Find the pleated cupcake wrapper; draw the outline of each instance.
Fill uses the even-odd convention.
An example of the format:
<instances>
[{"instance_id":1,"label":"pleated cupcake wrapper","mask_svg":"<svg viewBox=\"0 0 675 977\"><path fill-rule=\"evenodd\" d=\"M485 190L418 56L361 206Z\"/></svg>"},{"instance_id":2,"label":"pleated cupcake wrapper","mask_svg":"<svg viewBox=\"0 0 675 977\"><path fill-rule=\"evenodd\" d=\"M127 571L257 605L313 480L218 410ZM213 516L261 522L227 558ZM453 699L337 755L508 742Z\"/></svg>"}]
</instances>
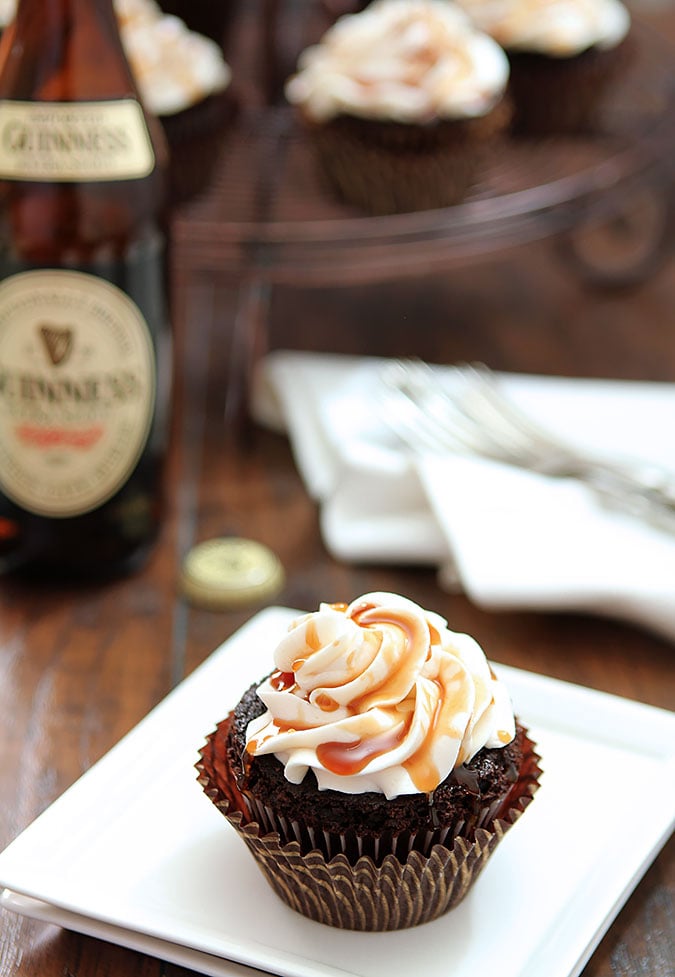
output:
<instances>
[{"instance_id":1,"label":"pleated cupcake wrapper","mask_svg":"<svg viewBox=\"0 0 675 977\"><path fill-rule=\"evenodd\" d=\"M202 101L173 115L160 117L169 148L169 171L170 197L172 205L184 203L208 188L213 178L224 147L232 133L233 125L239 110L238 96L231 85L225 91L214 93Z\"/></svg>"},{"instance_id":2,"label":"pleated cupcake wrapper","mask_svg":"<svg viewBox=\"0 0 675 977\"><path fill-rule=\"evenodd\" d=\"M244 798L246 809L244 816L246 820L257 823L261 834L277 833L281 846L296 842L302 851L318 849L327 861L341 854L351 861L366 855L378 865L386 854L390 854L403 862L413 850L426 856L436 844L451 848L456 838L466 833L467 825L464 819L431 831L419 832L402 832L375 838L361 836L355 832L336 833L317 829L298 820L290 820L277 814L269 805L262 804L256 798ZM500 800L481 810L472 822L473 830L491 824L502 803Z\"/></svg>"},{"instance_id":3,"label":"pleated cupcake wrapper","mask_svg":"<svg viewBox=\"0 0 675 977\"><path fill-rule=\"evenodd\" d=\"M438 843L438 832L432 832L423 839L408 833L379 841L387 850L372 851L351 859L343 852L355 849L355 838L326 832L319 838L307 825L278 818L268 806L251 805L239 792L229 772L224 745L223 723L210 737L200 752L198 779L205 792L245 842L273 890L288 906L313 920L338 928L368 931L398 930L433 920L456 906L464 897L500 841L531 800L537 788L541 771L532 742L525 741L530 750L524 761L517 782L497 808L505 809L495 818L495 805L481 812L479 823L469 838L461 836L462 824L458 823L447 830L444 844Z\"/></svg>"},{"instance_id":4,"label":"pleated cupcake wrapper","mask_svg":"<svg viewBox=\"0 0 675 977\"><path fill-rule=\"evenodd\" d=\"M506 128L511 114L510 104L503 98L485 117L471 119L443 120L423 125L407 124L342 116L324 123L315 123L300 114L302 122L309 134L322 174L335 193L344 201L375 215L428 209L452 205L462 200L475 181L486 151Z\"/></svg>"},{"instance_id":5,"label":"pleated cupcake wrapper","mask_svg":"<svg viewBox=\"0 0 675 977\"><path fill-rule=\"evenodd\" d=\"M541 136L592 132L601 125L606 98L618 78L627 71L635 54L633 41L630 36L612 49L591 49L569 58L547 57L541 54L517 51L510 54L511 69L510 90L515 108L513 127L516 132L523 135Z\"/></svg>"}]
</instances>

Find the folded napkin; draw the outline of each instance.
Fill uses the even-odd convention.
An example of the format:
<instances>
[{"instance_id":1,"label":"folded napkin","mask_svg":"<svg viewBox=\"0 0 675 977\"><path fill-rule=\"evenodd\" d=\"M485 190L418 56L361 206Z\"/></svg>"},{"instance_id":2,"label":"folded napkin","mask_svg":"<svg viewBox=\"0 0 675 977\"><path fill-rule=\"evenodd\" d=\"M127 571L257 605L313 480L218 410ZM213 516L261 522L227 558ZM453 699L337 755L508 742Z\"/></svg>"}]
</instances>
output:
<instances>
[{"instance_id":1,"label":"folded napkin","mask_svg":"<svg viewBox=\"0 0 675 977\"><path fill-rule=\"evenodd\" d=\"M412 454L384 421L377 377L386 360L277 350L262 361L254 384L253 411L256 421L288 433L299 471L309 492L320 507L321 532L329 553L344 561L437 565L442 587L462 590L478 605L486 609L581 610L629 620L675 640L675 536L603 507L589 489L574 480L546 477L489 460L454 454ZM600 455L652 461L675 470L675 385L501 374L500 382L514 401L552 431L579 448Z\"/></svg>"}]
</instances>

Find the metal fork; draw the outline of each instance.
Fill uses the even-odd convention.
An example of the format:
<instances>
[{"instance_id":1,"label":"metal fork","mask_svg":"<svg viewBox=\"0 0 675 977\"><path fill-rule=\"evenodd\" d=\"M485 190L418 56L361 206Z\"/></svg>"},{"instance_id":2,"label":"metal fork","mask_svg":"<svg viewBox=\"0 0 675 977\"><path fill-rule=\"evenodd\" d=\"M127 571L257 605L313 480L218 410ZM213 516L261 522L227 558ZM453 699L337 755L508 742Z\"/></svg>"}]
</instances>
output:
<instances>
[{"instance_id":1,"label":"metal fork","mask_svg":"<svg viewBox=\"0 0 675 977\"><path fill-rule=\"evenodd\" d=\"M437 369L420 360L394 360L380 371L382 417L390 428L411 450L476 454L550 476L577 479L591 487L603 504L675 533L675 472L654 465L601 459L584 454L540 426L504 393L496 376L483 364L463 364L450 368Z\"/></svg>"}]
</instances>

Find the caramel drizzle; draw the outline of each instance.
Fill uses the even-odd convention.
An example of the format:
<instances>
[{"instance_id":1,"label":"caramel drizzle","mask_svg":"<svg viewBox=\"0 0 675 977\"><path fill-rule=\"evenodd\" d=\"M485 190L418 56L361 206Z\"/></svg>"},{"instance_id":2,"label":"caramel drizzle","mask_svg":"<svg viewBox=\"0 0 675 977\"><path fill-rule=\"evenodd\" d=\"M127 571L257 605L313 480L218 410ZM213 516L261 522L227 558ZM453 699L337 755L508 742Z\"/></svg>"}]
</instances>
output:
<instances>
[{"instance_id":1,"label":"caramel drizzle","mask_svg":"<svg viewBox=\"0 0 675 977\"><path fill-rule=\"evenodd\" d=\"M373 760L400 747L409 734L414 713L414 695L415 679L420 663L416 649L423 649L427 660L432 652L431 646L440 644L440 633L429 621L425 622L425 635L412 624L404 610L391 609L385 612L370 601L352 607L350 617L362 628L371 629L383 624L393 625L403 632L406 644L398 669L394 667L399 649L393 642L382 653L386 655L387 673L383 680L363 695L351 701L348 708L353 715L363 714L375 705L387 712L393 720L392 727L374 736L349 742L331 741L317 745L317 758L325 769L339 776L352 776L359 773ZM442 776L432 758L433 744L440 729L447 729L450 735L461 740L462 732L452 728L453 717L467 706L465 689L461 680L464 668L458 660L434 680L438 688L438 694L424 739L415 752L402 764L418 791L428 793L439 784ZM295 673L308 659L300 656L293 663L293 672L277 670L270 678L270 685L277 691L299 692ZM305 631L305 640L308 657L322 647L315 622L309 619ZM315 697L314 704L327 714L339 708L339 704L323 690ZM285 723L275 719L273 724L280 733L316 727ZM259 740L252 740L247 747L254 754L264 736ZM347 604L332 604L335 610L346 611ZM507 732L498 731L499 739L507 743ZM408 716L400 721L406 702Z\"/></svg>"}]
</instances>

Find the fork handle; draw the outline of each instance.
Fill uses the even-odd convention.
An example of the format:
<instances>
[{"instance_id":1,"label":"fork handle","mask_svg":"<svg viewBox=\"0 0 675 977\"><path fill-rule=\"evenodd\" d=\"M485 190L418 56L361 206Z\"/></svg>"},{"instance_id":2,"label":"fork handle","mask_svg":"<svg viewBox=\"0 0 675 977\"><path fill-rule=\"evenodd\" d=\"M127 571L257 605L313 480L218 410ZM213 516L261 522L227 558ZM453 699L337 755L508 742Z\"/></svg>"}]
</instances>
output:
<instances>
[{"instance_id":1,"label":"fork handle","mask_svg":"<svg viewBox=\"0 0 675 977\"><path fill-rule=\"evenodd\" d=\"M594 490L608 507L624 512L659 528L675 533L675 483L662 471L645 468L642 474L637 471L615 466L589 463L580 467L577 476Z\"/></svg>"}]
</instances>

